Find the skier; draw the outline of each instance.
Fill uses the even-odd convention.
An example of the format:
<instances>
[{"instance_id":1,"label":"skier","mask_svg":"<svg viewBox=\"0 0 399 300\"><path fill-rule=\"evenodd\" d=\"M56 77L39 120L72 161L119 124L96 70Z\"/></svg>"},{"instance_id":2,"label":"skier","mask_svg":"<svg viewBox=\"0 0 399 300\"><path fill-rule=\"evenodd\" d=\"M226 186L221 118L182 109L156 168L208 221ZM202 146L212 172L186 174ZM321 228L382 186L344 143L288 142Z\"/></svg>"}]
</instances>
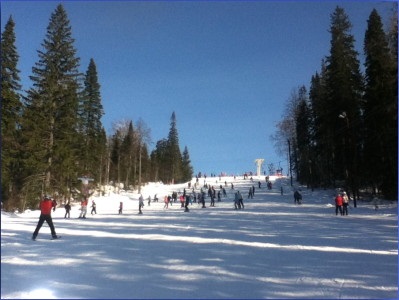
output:
<instances>
[{"instance_id":1,"label":"skier","mask_svg":"<svg viewBox=\"0 0 399 300\"><path fill-rule=\"evenodd\" d=\"M69 219L70 217L70 212L71 208L69 200L65 205L64 207L66 212L65 213L64 219L65 218L67 218L67 215Z\"/></svg>"},{"instance_id":2,"label":"skier","mask_svg":"<svg viewBox=\"0 0 399 300\"><path fill-rule=\"evenodd\" d=\"M215 192L216 192L213 186L212 185L212 189L210 189L210 194L211 202L210 206L213 207L215 206L215 195L216 197Z\"/></svg>"},{"instance_id":3,"label":"skier","mask_svg":"<svg viewBox=\"0 0 399 300\"><path fill-rule=\"evenodd\" d=\"M254 197L253 196L253 191L252 187L249 188L248 199L252 198L251 199Z\"/></svg>"},{"instance_id":4,"label":"skier","mask_svg":"<svg viewBox=\"0 0 399 300\"><path fill-rule=\"evenodd\" d=\"M298 191L297 189L294 193L294 204L301 204L302 195L298 192Z\"/></svg>"},{"instance_id":5,"label":"skier","mask_svg":"<svg viewBox=\"0 0 399 300\"><path fill-rule=\"evenodd\" d=\"M54 225L52 219L51 214L51 210L55 208L54 203L51 198L50 196L45 196L43 200L40 203L40 208L41 212L37 226L32 236L32 240L35 240L38 234L40 229L45 221L46 221L50 228L51 232L52 238L55 239L59 238L56 233Z\"/></svg>"},{"instance_id":6,"label":"skier","mask_svg":"<svg viewBox=\"0 0 399 300\"><path fill-rule=\"evenodd\" d=\"M240 209L241 209L240 202L239 203L239 198L238 191L237 191L234 196L235 196L234 200L234 204L235 210Z\"/></svg>"},{"instance_id":7,"label":"skier","mask_svg":"<svg viewBox=\"0 0 399 300\"><path fill-rule=\"evenodd\" d=\"M123 203L121 200L119 207L119 209L118 214L122 214L123 208Z\"/></svg>"},{"instance_id":8,"label":"skier","mask_svg":"<svg viewBox=\"0 0 399 300\"><path fill-rule=\"evenodd\" d=\"M96 204L94 200L92 200L92 205L91 206L92 210L91 211L91 215L96 214L97 214L96 211Z\"/></svg>"},{"instance_id":9,"label":"skier","mask_svg":"<svg viewBox=\"0 0 399 300\"><path fill-rule=\"evenodd\" d=\"M151 202L151 197L149 195L148 200L148 206L150 206Z\"/></svg>"},{"instance_id":10,"label":"skier","mask_svg":"<svg viewBox=\"0 0 399 300\"><path fill-rule=\"evenodd\" d=\"M340 213L340 215L343 215L342 207L343 203L343 199L341 195L341 194L338 193L336 197L335 196L336 211L336 215L338 215L338 210Z\"/></svg>"},{"instance_id":11,"label":"skier","mask_svg":"<svg viewBox=\"0 0 399 300\"><path fill-rule=\"evenodd\" d=\"M170 201L169 197L171 196L166 196L165 194L164 200L165 206L164 204L164 209L168 209L169 199Z\"/></svg>"},{"instance_id":12,"label":"skier","mask_svg":"<svg viewBox=\"0 0 399 300\"><path fill-rule=\"evenodd\" d=\"M86 217L87 209L88 201L87 197L86 198L85 196L81 202L81 212L79 218L81 218L85 219Z\"/></svg>"},{"instance_id":13,"label":"skier","mask_svg":"<svg viewBox=\"0 0 399 300\"><path fill-rule=\"evenodd\" d=\"M348 208L349 202L349 198L346 192L344 190L342 198L343 200L343 215L348 215Z\"/></svg>"},{"instance_id":14,"label":"skier","mask_svg":"<svg viewBox=\"0 0 399 300\"><path fill-rule=\"evenodd\" d=\"M190 197L191 199L190 195L186 195L185 198L185 212L189 212L188 204L190 203Z\"/></svg>"},{"instance_id":15,"label":"skier","mask_svg":"<svg viewBox=\"0 0 399 300\"><path fill-rule=\"evenodd\" d=\"M238 194L239 203L242 208L243 210L244 208L243 197L242 196L240 192L240 191L237 192Z\"/></svg>"},{"instance_id":16,"label":"skier","mask_svg":"<svg viewBox=\"0 0 399 300\"><path fill-rule=\"evenodd\" d=\"M144 205L143 199L144 201L142 194L141 194L139 198L139 214L142 214L142 212L141 208L145 206Z\"/></svg>"}]
</instances>

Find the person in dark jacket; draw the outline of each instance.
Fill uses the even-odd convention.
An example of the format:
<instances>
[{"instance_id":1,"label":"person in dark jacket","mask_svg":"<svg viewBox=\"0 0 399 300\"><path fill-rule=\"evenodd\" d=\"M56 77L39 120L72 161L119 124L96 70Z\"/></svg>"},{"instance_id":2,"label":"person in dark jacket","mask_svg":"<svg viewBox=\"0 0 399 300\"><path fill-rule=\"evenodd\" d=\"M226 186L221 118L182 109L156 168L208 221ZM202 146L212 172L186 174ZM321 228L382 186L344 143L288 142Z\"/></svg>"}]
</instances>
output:
<instances>
[{"instance_id":1,"label":"person in dark jacket","mask_svg":"<svg viewBox=\"0 0 399 300\"><path fill-rule=\"evenodd\" d=\"M123 210L123 203L121 200L119 207L119 209L118 214L122 214Z\"/></svg>"},{"instance_id":2,"label":"person in dark jacket","mask_svg":"<svg viewBox=\"0 0 399 300\"><path fill-rule=\"evenodd\" d=\"M71 207L69 201L68 201L64 208L65 208L65 214L64 218L68 218L66 217L70 218L70 213Z\"/></svg>"},{"instance_id":3,"label":"person in dark jacket","mask_svg":"<svg viewBox=\"0 0 399 300\"><path fill-rule=\"evenodd\" d=\"M297 189L294 193L294 204L301 204L302 196Z\"/></svg>"},{"instance_id":4,"label":"person in dark jacket","mask_svg":"<svg viewBox=\"0 0 399 300\"><path fill-rule=\"evenodd\" d=\"M96 209L96 204L94 200L92 200L92 204L91 209L92 207L91 214L91 215L96 214L97 214Z\"/></svg>"},{"instance_id":5,"label":"person in dark jacket","mask_svg":"<svg viewBox=\"0 0 399 300\"><path fill-rule=\"evenodd\" d=\"M57 239L58 237L55 230L51 215L51 210L55 208L55 202L53 202L50 196L45 196L41 202L40 203L40 208L41 212L37 226L32 236L32 239L35 240L38 234L40 229L45 221L46 221L50 228L52 237L53 239Z\"/></svg>"}]
</instances>

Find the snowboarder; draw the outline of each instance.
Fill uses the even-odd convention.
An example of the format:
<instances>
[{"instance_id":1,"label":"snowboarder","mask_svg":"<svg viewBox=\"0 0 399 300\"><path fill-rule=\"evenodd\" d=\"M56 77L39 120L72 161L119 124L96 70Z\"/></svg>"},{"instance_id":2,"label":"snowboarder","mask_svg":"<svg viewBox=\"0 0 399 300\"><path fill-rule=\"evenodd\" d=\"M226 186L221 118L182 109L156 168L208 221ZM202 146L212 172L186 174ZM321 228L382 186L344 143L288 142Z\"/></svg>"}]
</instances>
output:
<instances>
[{"instance_id":1,"label":"snowboarder","mask_svg":"<svg viewBox=\"0 0 399 300\"><path fill-rule=\"evenodd\" d=\"M52 219L51 214L51 210L55 208L54 203L51 198L50 196L45 196L43 200L40 203L40 208L41 212L37 226L32 236L32 240L35 240L38 234L40 229L45 221L46 221L50 228L51 232L52 238L55 239L59 238L56 233L54 225Z\"/></svg>"}]
</instances>

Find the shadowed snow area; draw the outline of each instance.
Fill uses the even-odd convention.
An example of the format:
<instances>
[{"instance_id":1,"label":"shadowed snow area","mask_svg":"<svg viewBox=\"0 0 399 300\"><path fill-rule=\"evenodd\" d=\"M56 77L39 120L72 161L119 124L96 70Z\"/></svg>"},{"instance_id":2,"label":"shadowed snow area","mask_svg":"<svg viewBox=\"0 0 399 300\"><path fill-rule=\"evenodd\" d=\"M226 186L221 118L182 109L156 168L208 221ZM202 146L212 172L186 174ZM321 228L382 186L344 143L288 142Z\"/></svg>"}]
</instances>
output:
<instances>
[{"instance_id":1,"label":"shadowed snow area","mask_svg":"<svg viewBox=\"0 0 399 300\"><path fill-rule=\"evenodd\" d=\"M225 177L207 178L207 183L219 190L221 185L226 188L227 196L210 208L210 198L206 197L206 209L197 203L189 205L190 211L185 213L179 201L164 209L163 196L174 192L191 191L186 184L178 185L148 184L142 190L145 205L142 216L138 214L138 194L125 192L117 194L108 189L104 196L90 197L97 202L97 215L91 215L88 207L87 219L79 219L79 205L73 206L70 219L64 219L65 209L60 205L52 215L57 233L63 237L59 240L50 240L50 230L45 222L36 241L30 240L41 212L32 210L21 214L1 213L1 299L28 298L32 299L83 298L107 299L136 298L203 298L318 298L398 298L398 259L397 202L380 201L378 211L372 202L359 201L356 209L351 202L348 216L335 216L334 190L308 190L302 187L303 204L294 205L293 190L287 178L272 178L273 188L268 191L264 177L253 176L254 181ZM235 210L233 202L236 189L244 195L245 209ZM147 198L156 194L160 200L148 205ZM255 186L254 199L247 199L249 188ZM122 200L124 206L123 215L118 215L119 204ZM203 177L199 182L201 188L204 182Z\"/></svg>"}]
</instances>

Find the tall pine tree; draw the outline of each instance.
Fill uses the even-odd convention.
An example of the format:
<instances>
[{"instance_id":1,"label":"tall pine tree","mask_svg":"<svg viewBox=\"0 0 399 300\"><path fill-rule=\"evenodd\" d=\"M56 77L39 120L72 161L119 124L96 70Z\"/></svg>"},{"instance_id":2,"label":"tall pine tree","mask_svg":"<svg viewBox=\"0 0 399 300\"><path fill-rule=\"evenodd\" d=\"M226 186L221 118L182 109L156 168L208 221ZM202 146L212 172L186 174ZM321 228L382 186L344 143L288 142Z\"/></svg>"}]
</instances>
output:
<instances>
[{"instance_id":1,"label":"tall pine tree","mask_svg":"<svg viewBox=\"0 0 399 300\"><path fill-rule=\"evenodd\" d=\"M79 114L81 127L80 129L83 141L83 147L81 147L81 159L80 157L81 172L85 175L94 176L97 182L101 173L100 171L103 165L99 166L99 162L104 155L106 142L104 139L103 130L101 119L104 113L101 101L100 86L98 79L97 71L95 63L93 59L91 59L85 76L84 85L84 90L81 97Z\"/></svg>"},{"instance_id":2,"label":"tall pine tree","mask_svg":"<svg viewBox=\"0 0 399 300\"><path fill-rule=\"evenodd\" d=\"M368 22L368 26L365 35L364 45L366 74L366 82L364 111L365 135L365 145L364 149L367 168L365 171L368 181L368 185L381 189L385 196L391 199L397 197L397 114L396 110L397 106L397 95L394 91L397 83L397 71L395 58L391 55L386 34L383 29L381 18L375 9L371 12Z\"/></svg>"},{"instance_id":3,"label":"tall pine tree","mask_svg":"<svg viewBox=\"0 0 399 300\"><path fill-rule=\"evenodd\" d=\"M176 116L174 111L171 117L169 134L168 137L168 162L170 174L169 181L177 183L182 181L182 158L179 146L179 140L176 122Z\"/></svg>"},{"instance_id":4,"label":"tall pine tree","mask_svg":"<svg viewBox=\"0 0 399 300\"><path fill-rule=\"evenodd\" d=\"M296 136L297 146L297 163L296 161L297 180L301 183L306 183L309 187L311 184L311 170L310 166L311 158L311 115L310 110L308 104L307 93L306 89L303 85L299 90L299 102L296 110L295 121Z\"/></svg>"},{"instance_id":5,"label":"tall pine tree","mask_svg":"<svg viewBox=\"0 0 399 300\"><path fill-rule=\"evenodd\" d=\"M324 61L323 60L320 74L318 73L312 76L310 89L309 93L309 97L312 116L312 131L313 150L312 157L312 181L314 186L318 185L325 187L332 185L334 177L333 171L334 169L333 164L334 160L333 141L331 138L333 135L333 129L329 123L330 114L328 110L328 102L326 82L326 70Z\"/></svg>"},{"instance_id":6,"label":"tall pine tree","mask_svg":"<svg viewBox=\"0 0 399 300\"><path fill-rule=\"evenodd\" d=\"M74 46L71 29L67 15L62 5L58 5L54 12L52 13L45 38L42 44L42 50L38 50L39 60L32 69L33 74L30 78L33 82L33 86L28 92L26 99L23 120L23 131L26 150L29 154L26 158L27 164L30 168L30 179L25 186L35 188L27 194L34 196L38 194L57 191L64 195L68 193L68 188L76 179L77 174L78 142L78 105L79 81L80 75L78 71L79 63Z\"/></svg>"},{"instance_id":7,"label":"tall pine tree","mask_svg":"<svg viewBox=\"0 0 399 300\"><path fill-rule=\"evenodd\" d=\"M355 196L358 196L359 180L359 175L358 166L360 159L358 155L361 146L359 133L362 126L360 117L361 115L361 104L363 89L363 84L357 52L354 48L355 39L351 32L352 25L348 17L343 8L337 7L331 16L331 25L330 29L331 37L331 43L330 54L326 60L326 77L328 102L326 108L330 115L325 117L329 127L332 128L332 140L334 163L335 168L334 172L335 178L341 179L345 179L347 187L351 189Z\"/></svg>"},{"instance_id":8,"label":"tall pine tree","mask_svg":"<svg viewBox=\"0 0 399 300\"><path fill-rule=\"evenodd\" d=\"M2 200L5 204L9 204L10 208L18 206L18 191L21 187L20 179L21 175L20 157L21 149L18 136L18 131L22 106L19 93L21 88L19 75L19 71L17 67L19 56L15 45L16 39L14 30L15 24L11 16L8 21L2 34L1 43L1 115L1 127L2 147L1 156L2 166L1 171L2 181L1 179Z\"/></svg>"}]
</instances>

